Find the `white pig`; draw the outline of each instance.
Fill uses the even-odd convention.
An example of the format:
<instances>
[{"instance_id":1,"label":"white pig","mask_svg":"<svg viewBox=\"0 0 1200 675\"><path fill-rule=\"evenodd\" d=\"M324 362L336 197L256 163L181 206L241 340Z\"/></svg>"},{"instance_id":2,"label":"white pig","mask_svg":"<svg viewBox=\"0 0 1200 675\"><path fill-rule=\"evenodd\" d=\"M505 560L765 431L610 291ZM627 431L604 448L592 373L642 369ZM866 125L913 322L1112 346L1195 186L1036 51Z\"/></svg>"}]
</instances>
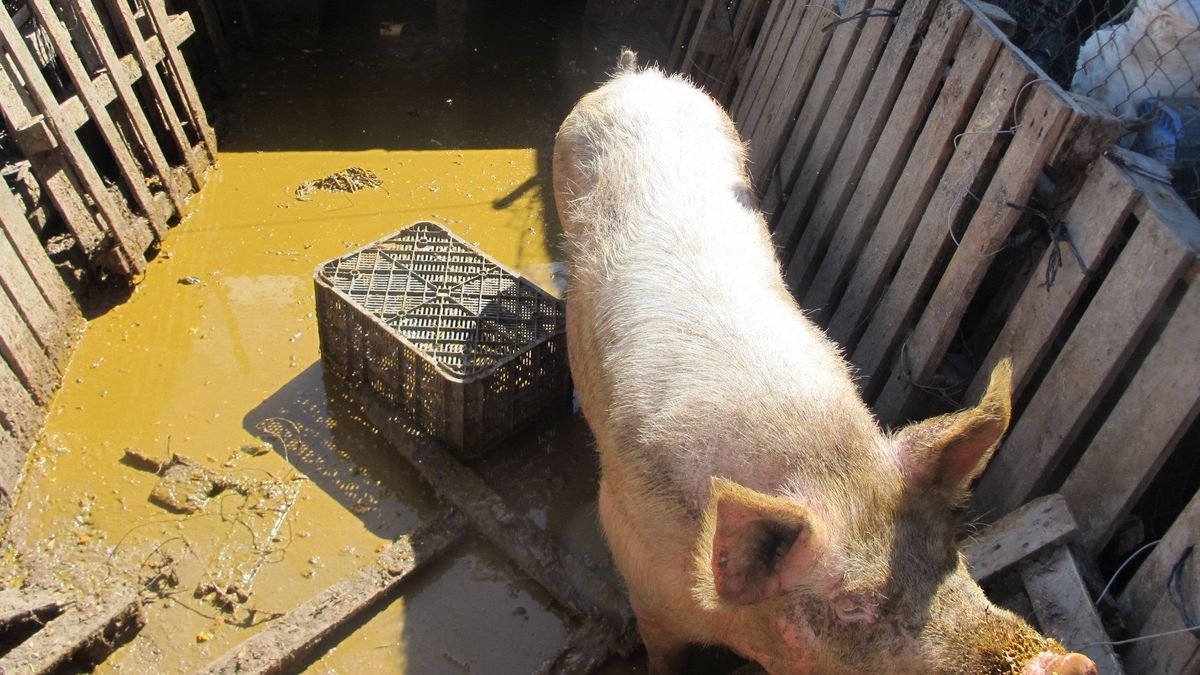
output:
<instances>
[{"instance_id":1,"label":"white pig","mask_svg":"<svg viewBox=\"0 0 1200 675\"><path fill-rule=\"evenodd\" d=\"M952 508L961 502L1008 426L1010 368L1002 363L978 407L884 433L863 402L838 349L803 315L787 289L745 169L746 151L730 119L717 103L683 79L636 67L634 54L624 51L617 75L578 103L558 132L553 164L557 207L568 239L571 277L567 294L570 361L585 416L596 437L601 461L600 514L610 548L628 589L653 673L678 672L688 644L724 644L776 674L897 673L1006 673L1080 675L1096 672L1091 661L1038 634L1018 617L991 604L970 577L956 547Z\"/></svg>"}]
</instances>

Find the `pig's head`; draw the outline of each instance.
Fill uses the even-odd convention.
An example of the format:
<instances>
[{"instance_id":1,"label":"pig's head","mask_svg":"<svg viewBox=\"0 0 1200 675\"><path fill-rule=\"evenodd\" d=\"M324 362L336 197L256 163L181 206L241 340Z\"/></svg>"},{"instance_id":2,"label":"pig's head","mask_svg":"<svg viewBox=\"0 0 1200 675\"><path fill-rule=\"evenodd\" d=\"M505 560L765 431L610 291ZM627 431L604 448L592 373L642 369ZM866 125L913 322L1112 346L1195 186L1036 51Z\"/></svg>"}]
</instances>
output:
<instances>
[{"instance_id":1,"label":"pig's head","mask_svg":"<svg viewBox=\"0 0 1200 675\"><path fill-rule=\"evenodd\" d=\"M1010 367L1006 361L994 371L988 391L976 408L920 422L877 440L880 467L837 466L813 479L795 481L780 495L767 495L716 477L697 548L695 597L704 606L729 618L728 630L740 636L730 643L776 675L812 673L973 673L1001 675L1095 675L1095 665L1081 654L1068 655L1060 643L1043 637L1015 614L993 606L970 576L956 545L953 509L963 501L972 480L979 475L1007 428L1010 412Z\"/></svg>"}]
</instances>

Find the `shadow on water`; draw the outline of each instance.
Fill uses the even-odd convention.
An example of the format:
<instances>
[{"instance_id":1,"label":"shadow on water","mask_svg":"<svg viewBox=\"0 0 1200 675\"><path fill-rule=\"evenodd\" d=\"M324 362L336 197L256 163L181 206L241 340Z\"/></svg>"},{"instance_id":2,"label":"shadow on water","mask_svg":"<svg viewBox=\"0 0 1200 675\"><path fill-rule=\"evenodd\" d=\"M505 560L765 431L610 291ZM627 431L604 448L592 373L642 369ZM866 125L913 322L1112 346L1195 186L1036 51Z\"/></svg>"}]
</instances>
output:
<instances>
[{"instance_id":1,"label":"shadow on water","mask_svg":"<svg viewBox=\"0 0 1200 675\"><path fill-rule=\"evenodd\" d=\"M319 363L314 363L251 411L243 419L244 429L268 443L299 472L361 520L369 531L382 538L394 539L413 530L418 524L435 514L438 508L432 492L409 465L397 460L390 447L363 418L359 406L350 398L345 386L325 372Z\"/></svg>"}]
</instances>

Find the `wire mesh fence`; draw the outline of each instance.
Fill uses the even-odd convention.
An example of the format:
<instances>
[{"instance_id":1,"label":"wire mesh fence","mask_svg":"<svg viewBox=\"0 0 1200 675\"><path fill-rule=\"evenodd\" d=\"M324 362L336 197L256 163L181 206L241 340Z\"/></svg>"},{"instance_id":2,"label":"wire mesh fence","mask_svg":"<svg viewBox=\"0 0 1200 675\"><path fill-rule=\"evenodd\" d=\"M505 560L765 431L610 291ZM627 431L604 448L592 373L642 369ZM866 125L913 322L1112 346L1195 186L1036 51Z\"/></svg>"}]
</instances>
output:
<instances>
[{"instance_id":1,"label":"wire mesh fence","mask_svg":"<svg viewBox=\"0 0 1200 675\"><path fill-rule=\"evenodd\" d=\"M1160 161L1171 170L1174 186L1195 210L1200 206L1200 0L1000 0L999 4L1017 23L1013 38L1020 47L1058 83L1078 95L1089 97L1119 118L1123 131L1120 144Z\"/></svg>"}]
</instances>

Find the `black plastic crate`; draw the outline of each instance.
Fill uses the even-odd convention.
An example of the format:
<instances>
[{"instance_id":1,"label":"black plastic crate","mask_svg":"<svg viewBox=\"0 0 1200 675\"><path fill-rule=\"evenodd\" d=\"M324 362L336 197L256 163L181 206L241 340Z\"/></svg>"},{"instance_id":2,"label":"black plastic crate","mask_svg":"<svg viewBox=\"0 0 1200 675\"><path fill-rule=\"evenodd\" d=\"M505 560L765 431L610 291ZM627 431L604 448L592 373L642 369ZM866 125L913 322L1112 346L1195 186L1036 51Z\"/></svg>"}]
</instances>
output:
<instances>
[{"instance_id":1,"label":"black plastic crate","mask_svg":"<svg viewBox=\"0 0 1200 675\"><path fill-rule=\"evenodd\" d=\"M418 222L388 237L318 266L315 273L316 303L322 357L326 366L357 388L365 388L407 413L414 422L467 457L474 456L556 407L564 409L569 405L570 389L563 303L488 257L435 222Z\"/></svg>"}]
</instances>

